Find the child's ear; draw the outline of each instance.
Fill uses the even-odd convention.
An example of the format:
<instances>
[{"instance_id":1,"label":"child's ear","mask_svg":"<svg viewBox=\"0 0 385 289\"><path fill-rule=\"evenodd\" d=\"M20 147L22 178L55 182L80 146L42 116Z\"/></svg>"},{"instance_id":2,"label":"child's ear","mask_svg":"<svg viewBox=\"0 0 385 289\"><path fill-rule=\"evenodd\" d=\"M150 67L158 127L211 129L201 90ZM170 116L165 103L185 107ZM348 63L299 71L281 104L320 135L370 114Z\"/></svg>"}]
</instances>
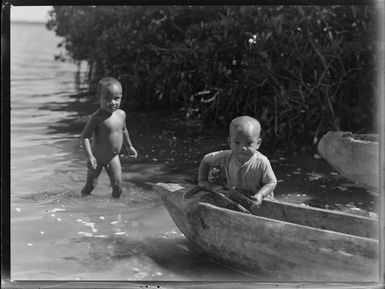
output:
<instances>
[{"instance_id":1,"label":"child's ear","mask_svg":"<svg viewBox=\"0 0 385 289\"><path fill-rule=\"evenodd\" d=\"M229 146L231 142L231 138L229 137L228 136L227 141L227 142Z\"/></svg>"},{"instance_id":2,"label":"child's ear","mask_svg":"<svg viewBox=\"0 0 385 289\"><path fill-rule=\"evenodd\" d=\"M262 142L262 138L259 138L257 142L257 148L258 150Z\"/></svg>"}]
</instances>

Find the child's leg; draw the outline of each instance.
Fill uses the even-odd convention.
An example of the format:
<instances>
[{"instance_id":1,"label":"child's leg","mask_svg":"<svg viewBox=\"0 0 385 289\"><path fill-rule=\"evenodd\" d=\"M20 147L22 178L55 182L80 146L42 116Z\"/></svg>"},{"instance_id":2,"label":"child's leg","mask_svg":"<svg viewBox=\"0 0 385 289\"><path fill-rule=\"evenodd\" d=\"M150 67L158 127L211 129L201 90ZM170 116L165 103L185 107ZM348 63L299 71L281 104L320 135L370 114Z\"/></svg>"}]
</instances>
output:
<instances>
[{"instance_id":1,"label":"child's leg","mask_svg":"<svg viewBox=\"0 0 385 289\"><path fill-rule=\"evenodd\" d=\"M106 170L109 176L112 188L113 189L112 193L112 197L114 198L118 198L121 196L122 190L121 166L120 160L118 155L116 155L111 161L107 167L106 165Z\"/></svg>"},{"instance_id":2,"label":"child's leg","mask_svg":"<svg viewBox=\"0 0 385 289\"><path fill-rule=\"evenodd\" d=\"M88 164L87 178L86 183L81 192L81 195L84 196L90 195L90 194L97 184L98 176L99 176L101 172L103 167L102 166L98 164L97 168L95 169L94 169L89 165Z\"/></svg>"}]
</instances>

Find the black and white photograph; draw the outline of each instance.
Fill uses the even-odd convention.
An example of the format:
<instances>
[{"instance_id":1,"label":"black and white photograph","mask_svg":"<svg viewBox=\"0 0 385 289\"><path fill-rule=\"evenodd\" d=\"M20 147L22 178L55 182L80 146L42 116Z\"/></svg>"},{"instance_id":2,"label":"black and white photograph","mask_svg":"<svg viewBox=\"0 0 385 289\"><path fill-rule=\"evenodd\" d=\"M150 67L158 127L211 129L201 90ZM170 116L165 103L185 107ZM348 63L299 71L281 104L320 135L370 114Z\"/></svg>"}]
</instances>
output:
<instances>
[{"instance_id":1,"label":"black and white photograph","mask_svg":"<svg viewBox=\"0 0 385 289\"><path fill-rule=\"evenodd\" d=\"M2 134L2 156L9 153L9 168L2 168L2 209L5 194L9 194L8 279L2 278L2 288L21 288L35 284L56 285L65 284L66 288L177 288L257 288L263 284L269 288L285 284L315 287L330 284L346 289L357 283L379 288L384 285L384 118L384 4L379 1L357 1L351 3L263 5L201 5L79 5L40 6L8 4L10 24L2 27L2 44L2 60L9 60L9 91L2 90L2 107L9 107L7 126L10 135ZM9 187L3 187L4 170L9 170ZM9 152L3 141L8 140Z\"/></svg>"}]
</instances>

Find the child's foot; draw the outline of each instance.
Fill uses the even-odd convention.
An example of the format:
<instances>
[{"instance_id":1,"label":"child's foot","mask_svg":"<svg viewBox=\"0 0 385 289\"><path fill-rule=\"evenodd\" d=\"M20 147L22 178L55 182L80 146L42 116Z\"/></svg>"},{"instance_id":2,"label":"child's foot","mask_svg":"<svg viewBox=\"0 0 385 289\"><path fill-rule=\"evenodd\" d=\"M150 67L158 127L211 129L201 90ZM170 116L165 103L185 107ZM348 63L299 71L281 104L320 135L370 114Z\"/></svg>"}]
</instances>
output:
<instances>
[{"instance_id":1,"label":"child's foot","mask_svg":"<svg viewBox=\"0 0 385 289\"><path fill-rule=\"evenodd\" d=\"M114 190L112 193L112 198L120 198L122 193L122 192L121 188L120 190Z\"/></svg>"},{"instance_id":2,"label":"child's foot","mask_svg":"<svg viewBox=\"0 0 385 289\"><path fill-rule=\"evenodd\" d=\"M85 191L85 189L84 187L81 191L81 196L84 197L88 196L92 193L90 192Z\"/></svg>"}]
</instances>

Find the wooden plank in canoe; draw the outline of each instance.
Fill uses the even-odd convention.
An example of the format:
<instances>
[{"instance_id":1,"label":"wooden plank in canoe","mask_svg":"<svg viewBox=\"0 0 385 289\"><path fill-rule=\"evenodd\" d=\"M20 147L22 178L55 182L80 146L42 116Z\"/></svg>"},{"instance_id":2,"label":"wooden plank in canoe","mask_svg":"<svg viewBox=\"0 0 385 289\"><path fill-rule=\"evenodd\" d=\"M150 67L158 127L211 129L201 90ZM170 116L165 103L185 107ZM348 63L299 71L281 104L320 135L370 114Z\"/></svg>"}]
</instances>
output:
<instances>
[{"instance_id":1,"label":"wooden plank in canoe","mask_svg":"<svg viewBox=\"0 0 385 289\"><path fill-rule=\"evenodd\" d=\"M233 194L231 198L235 200L249 210L255 215L274 219L322 229L329 230L354 235L371 238L378 238L379 225L378 220L373 218L348 214L341 212L317 208L295 204L283 201L265 199L259 208L251 207L253 202L239 194Z\"/></svg>"}]
</instances>

